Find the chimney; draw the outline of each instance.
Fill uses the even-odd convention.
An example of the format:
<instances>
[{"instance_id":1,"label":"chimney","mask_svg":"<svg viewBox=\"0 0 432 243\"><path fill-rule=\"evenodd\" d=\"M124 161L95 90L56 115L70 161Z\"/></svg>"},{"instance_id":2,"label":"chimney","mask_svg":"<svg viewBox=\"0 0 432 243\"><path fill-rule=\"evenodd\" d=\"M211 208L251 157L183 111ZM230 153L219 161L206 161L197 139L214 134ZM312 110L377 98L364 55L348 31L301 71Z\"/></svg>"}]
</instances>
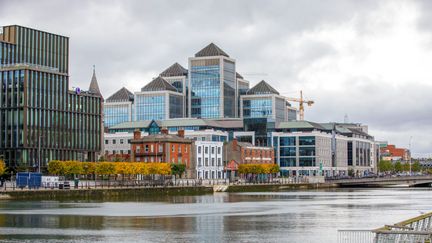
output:
<instances>
[{"instance_id":1,"label":"chimney","mask_svg":"<svg viewBox=\"0 0 432 243\"><path fill-rule=\"evenodd\" d=\"M237 151L238 142L237 138L234 138L232 142L232 149L233 151Z\"/></svg>"},{"instance_id":2,"label":"chimney","mask_svg":"<svg viewBox=\"0 0 432 243\"><path fill-rule=\"evenodd\" d=\"M184 138L185 134L185 131L183 129L179 129L181 130L178 130L178 136L182 138Z\"/></svg>"},{"instance_id":3,"label":"chimney","mask_svg":"<svg viewBox=\"0 0 432 243\"><path fill-rule=\"evenodd\" d=\"M136 139L140 139L141 137L141 131L139 129L135 129L133 134L133 138Z\"/></svg>"},{"instance_id":4,"label":"chimney","mask_svg":"<svg viewBox=\"0 0 432 243\"><path fill-rule=\"evenodd\" d=\"M168 135L168 129L166 128L162 128L161 130L161 134Z\"/></svg>"}]
</instances>

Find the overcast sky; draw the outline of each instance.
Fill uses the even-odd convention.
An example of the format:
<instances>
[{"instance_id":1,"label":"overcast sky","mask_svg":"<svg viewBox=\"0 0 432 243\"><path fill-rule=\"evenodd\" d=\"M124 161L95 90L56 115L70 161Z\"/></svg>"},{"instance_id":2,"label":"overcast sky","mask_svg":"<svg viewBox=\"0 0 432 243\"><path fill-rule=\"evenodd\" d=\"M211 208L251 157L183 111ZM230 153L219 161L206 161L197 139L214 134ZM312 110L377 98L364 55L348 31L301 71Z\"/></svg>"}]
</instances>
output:
<instances>
[{"instance_id":1,"label":"overcast sky","mask_svg":"<svg viewBox=\"0 0 432 243\"><path fill-rule=\"evenodd\" d=\"M402 147L408 147L411 135L413 155L432 157L432 1L359 1L250 1L217 0L171 1L19 1L0 0L0 25L18 24L70 37L70 86L88 88L92 73L92 65L95 65L100 87L105 99L123 86L134 92L138 90L175 61L187 68L187 59L209 43L214 42L237 61L237 71L250 81L252 86L263 78L284 95L297 97L299 90L303 90L306 97L316 101L314 106L305 108L306 120L320 122L343 121L346 113L350 122L357 122L369 125L369 132L378 140L385 140Z\"/></svg>"}]
</instances>

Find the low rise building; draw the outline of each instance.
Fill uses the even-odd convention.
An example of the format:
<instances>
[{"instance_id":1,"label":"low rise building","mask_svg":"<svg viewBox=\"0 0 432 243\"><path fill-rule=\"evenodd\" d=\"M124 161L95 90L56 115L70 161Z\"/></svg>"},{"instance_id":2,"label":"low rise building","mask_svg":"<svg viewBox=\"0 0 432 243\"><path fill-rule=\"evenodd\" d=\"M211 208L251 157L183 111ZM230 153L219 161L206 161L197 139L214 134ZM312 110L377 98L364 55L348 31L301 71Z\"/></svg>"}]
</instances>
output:
<instances>
[{"instance_id":1,"label":"low rise building","mask_svg":"<svg viewBox=\"0 0 432 243\"><path fill-rule=\"evenodd\" d=\"M275 160L274 159L274 151L272 147L268 147L256 146L250 143L246 142L240 142L235 138L229 142L224 145L224 149L227 155L225 162L233 160L239 164L273 164Z\"/></svg>"},{"instance_id":2,"label":"low rise building","mask_svg":"<svg viewBox=\"0 0 432 243\"><path fill-rule=\"evenodd\" d=\"M131 141L133 137L133 133L120 132L118 133L105 133L104 136L104 156L106 160L110 161L117 160L128 161L130 160L131 150Z\"/></svg>"},{"instance_id":3,"label":"low rise building","mask_svg":"<svg viewBox=\"0 0 432 243\"><path fill-rule=\"evenodd\" d=\"M196 172L195 178L200 179L224 179L225 177L223 159L224 154L223 149L223 142L205 141L195 141L193 147L193 166Z\"/></svg>"},{"instance_id":4,"label":"low rise building","mask_svg":"<svg viewBox=\"0 0 432 243\"><path fill-rule=\"evenodd\" d=\"M381 155L383 160L392 161L409 161L410 159L410 152L408 149L404 148L397 148L395 145L387 144L387 146L383 147L380 148Z\"/></svg>"},{"instance_id":5,"label":"low rise building","mask_svg":"<svg viewBox=\"0 0 432 243\"><path fill-rule=\"evenodd\" d=\"M177 135L169 134L167 129L163 128L159 134L151 133L146 136L141 136L141 131L138 130L134 132L131 142L131 160L139 162L162 162L186 164L187 176L190 176L195 173L191 168L191 152L193 140L184 138L184 130L179 130Z\"/></svg>"}]
</instances>

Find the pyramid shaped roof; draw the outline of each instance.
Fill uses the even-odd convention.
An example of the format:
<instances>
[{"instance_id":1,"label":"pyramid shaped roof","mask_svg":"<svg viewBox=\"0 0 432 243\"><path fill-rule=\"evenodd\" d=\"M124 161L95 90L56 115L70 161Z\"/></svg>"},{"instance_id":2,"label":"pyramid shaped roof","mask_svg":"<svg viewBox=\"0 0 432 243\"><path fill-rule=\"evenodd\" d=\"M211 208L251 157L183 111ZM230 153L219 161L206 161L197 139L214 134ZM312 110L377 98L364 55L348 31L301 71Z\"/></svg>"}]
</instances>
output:
<instances>
[{"instance_id":1,"label":"pyramid shaped roof","mask_svg":"<svg viewBox=\"0 0 432 243\"><path fill-rule=\"evenodd\" d=\"M182 76L187 76L188 72L189 71L182 66L176 62L165 70L160 74L161 77L165 77Z\"/></svg>"},{"instance_id":2,"label":"pyramid shaped roof","mask_svg":"<svg viewBox=\"0 0 432 243\"><path fill-rule=\"evenodd\" d=\"M247 91L247 95L265 94L275 94L279 95L279 92L267 83L266 81L262 80L252 88L251 89Z\"/></svg>"},{"instance_id":3,"label":"pyramid shaped roof","mask_svg":"<svg viewBox=\"0 0 432 243\"><path fill-rule=\"evenodd\" d=\"M91 81L89 88L89 92L97 95L102 97L98 84L95 72L95 69L93 69L93 73Z\"/></svg>"},{"instance_id":4,"label":"pyramid shaped roof","mask_svg":"<svg viewBox=\"0 0 432 243\"><path fill-rule=\"evenodd\" d=\"M205 47L201 50L195 54L195 57L199 57L216 56L224 56L228 57L230 56L226 53L216 45L213 43L211 43Z\"/></svg>"},{"instance_id":5,"label":"pyramid shaped roof","mask_svg":"<svg viewBox=\"0 0 432 243\"><path fill-rule=\"evenodd\" d=\"M124 87L122 87L122 88L112 95L105 101L110 102L124 102L133 100L134 98L133 94L128 90Z\"/></svg>"},{"instance_id":6,"label":"pyramid shaped roof","mask_svg":"<svg viewBox=\"0 0 432 243\"><path fill-rule=\"evenodd\" d=\"M149 83L142 88L141 91L162 91L166 90L173 91L177 92L177 89L164 79L160 76L154 79Z\"/></svg>"}]
</instances>

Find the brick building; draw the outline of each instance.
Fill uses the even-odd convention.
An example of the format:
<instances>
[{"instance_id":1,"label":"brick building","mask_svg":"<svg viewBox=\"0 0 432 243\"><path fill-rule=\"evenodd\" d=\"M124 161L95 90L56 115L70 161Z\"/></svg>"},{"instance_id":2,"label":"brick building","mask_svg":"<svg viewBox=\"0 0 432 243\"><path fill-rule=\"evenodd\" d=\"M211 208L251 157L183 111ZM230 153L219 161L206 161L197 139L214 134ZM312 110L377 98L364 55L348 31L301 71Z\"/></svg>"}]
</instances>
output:
<instances>
[{"instance_id":1,"label":"brick building","mask_svg":"<svg viewBox=\"0 0 432 243\"><path fill-rule=\"evenodd\" d=\"M192 140L184 138L184 130L179 130L177 134L168 134L168 129L161 129L161 134L151 134L141 137L141 131L138 130L134 132L133 138L131 141L131 161L150 162L162 162L186 164L187 174L191 173L191 158Z\"/></svg>"},{"instance_id":2,"label":"brick building","mask_svg":"<svg viewBox=\"0 0 432 243\"><path fill-rule=\"evenodd\" d=\"M273 164L275 160L274 154L274 150L272 147L268 147L254 146L253 144L246 142L240 142L235 138L230 142L225 144L223 149L227 152L227 157L230 161L234 160L237 164Z\"/></svg>"},{"instance_id":3,"label":"brick building","mask_svg":"<svg viewBox=\"0 0 432 243\"><path fill-rule=\"evenodd\" d=\"M404 148L398 148L394 145L392 145L388 144L387 146L383 147L380 148L380 152L383 160L396 161L409 161L410 157L410 152L408 149Z\"/></svg>"}]
</instances>

